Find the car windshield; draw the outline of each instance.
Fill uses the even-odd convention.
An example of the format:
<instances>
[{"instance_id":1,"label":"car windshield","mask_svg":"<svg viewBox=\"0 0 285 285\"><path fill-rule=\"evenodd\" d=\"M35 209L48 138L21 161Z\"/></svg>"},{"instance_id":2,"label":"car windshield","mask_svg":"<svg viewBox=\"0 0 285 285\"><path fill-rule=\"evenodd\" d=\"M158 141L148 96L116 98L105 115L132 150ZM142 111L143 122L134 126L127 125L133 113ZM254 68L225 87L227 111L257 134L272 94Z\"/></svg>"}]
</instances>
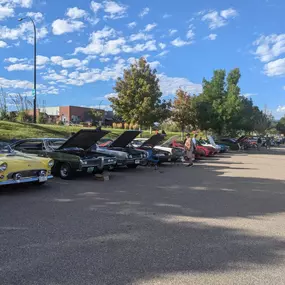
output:
<instances>
[{"instance_id":1,"label":"car windshield","mask_svg":"<svg viewBox=\"0 0 285 285\"><path fill-rule=\"evenodd\" d=\"M10 153L14 152L13 151L9 144L2 142L0 142L0 154Z\"/></svg>"},{"instance_id":2,"label":"car windshield","mask_svg":"<svg viewBox=\"0 0 285 285\"><path fill-rule=\"evenodd\" d=\"M56 150L63 145L63 143L67 142L66 141L65 139L62 139L58 140L48 140L47 143L48 147L52 149L52 150Z\"/></svg>"}]
</instances>

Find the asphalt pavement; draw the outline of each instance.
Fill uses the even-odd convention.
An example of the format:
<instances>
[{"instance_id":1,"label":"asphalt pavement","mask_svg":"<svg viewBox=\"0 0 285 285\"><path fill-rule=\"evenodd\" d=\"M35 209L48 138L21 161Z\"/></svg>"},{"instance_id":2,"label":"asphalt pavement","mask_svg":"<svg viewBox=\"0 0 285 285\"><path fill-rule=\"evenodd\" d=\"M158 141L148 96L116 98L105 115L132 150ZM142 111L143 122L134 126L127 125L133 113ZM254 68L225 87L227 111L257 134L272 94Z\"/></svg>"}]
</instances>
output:
<instances>
[{"instance_id":1,"label":"asphalt pavement","mask_svg":"<svg viewBox=\"0 0 285 285\"><path fill-rule=\"evenodd\" d=\"M196 163L193 168L187 168L181 165L167 165L156 171L151 168L126 169L111 173L110 181L97 181L91 177L80 177L72 181L54 180L43 186L10 187L0 190L0 285L79 285L132 284L145 285L164 284L169 285L192 284L262 284L285 284L285 148L261 152L256 151L226 154Z\"/></svg>"}]
</instances>

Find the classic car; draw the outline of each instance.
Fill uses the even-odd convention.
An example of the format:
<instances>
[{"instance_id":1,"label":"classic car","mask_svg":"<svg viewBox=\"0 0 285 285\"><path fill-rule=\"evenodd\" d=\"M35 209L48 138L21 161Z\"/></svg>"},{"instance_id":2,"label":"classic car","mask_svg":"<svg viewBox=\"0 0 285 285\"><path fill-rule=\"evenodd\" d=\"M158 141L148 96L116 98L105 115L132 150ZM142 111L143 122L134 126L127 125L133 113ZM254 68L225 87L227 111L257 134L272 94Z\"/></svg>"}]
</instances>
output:
<instances>
[{"instance_id":1,"label":"classic car","mask_svg":"<svg viewBox=\"0 0 285 285\"><path fill-rule=\"evenodd\" d=\"M114 140L110 139L108 142L104 137L104 142L101 144L93 146L92 151L101 154L107 154L116 156L117 160L117 166L126 166L129 168L135 168L139 165L145 165L145 161L147 160L147 152L140 150L134 149L130 144L132 140L138 136L142 132L138 131L126 131Z\"/></svg>"},{"instance_id":2,"label":"classic car","mask_svg":"<svg viewBox=\"0 0 285 285\"><path fill-rule=\"evenodd\" d=\"M30 155L24 154L20 152L15 151L6 143L0 141L0 186L5 185L9 185L23 183L31 183L44 184L47 180L52 178L51 169L54 165L54 161L49 158L42 158L34 155Z\"/></svg>"},{"instance_id":3,"label":"classic car","mask_svg":"<svg viewBox=\"0 0 285 285\"><path fill-rule=\"evenodd\" d=\"M152 145L154 149L158 154L160 157L160 162L174 162L180 160L183 155L183 150L180 149L182 148L172 146L172 142L176 137L176 136L171 138L165 142L161 144L160 143L164 140L165 136L160 134L156 134L149 139L143 139L144 141L140 140L134 141L134 145L140 146L139 145L141 141L141 147L148 145ZM161 155L159 153L160 151Z\"/></svg>"},{"instance_id":4,"label":"classic car","mask_svg":"<svg viewBox=\"0 0 285 285\"><path fill-rule=\"evenodd\" d=\"M208 148L198 144L196 145L195 154L195 159L198 159L202 157L208 157L213 155L214 153L214 149ZM174 140L172 143L173 146L176 147L180 148L180 149L184 150L184 144L181 142Z\"/></svg>"},{"instance_id":5,"label":"classic car","mask_svg":"<svg viewBox=\"0 0 285 285\"><path fill-rule=\"evenodd\" d=\"M164 140L165 136L160 134L156 134L149 138L138 138L134 140L133 139L132 145L137 148L143 150L147 150L145 151L153 150L149 153L149 157L153 160L154 160L158 159L158 163L160 164L166 162L171 162L176 161L181 157L172 152L172 150L166 147L161 146L163 147L157 145L160 143Z\"/></svg>"},{"instance_id":6,"label":"classic car","mask_svg":"<svg viewBox=\"0 0 285 285\"><path fill-rule=\"evenodd\" d=\"M89 130L85 129L80 131L68 139L54 138L45 138L27 139L21 140L12 145L16 150L28 153L38 154L40 156L53 158L55 162L51 172L59 176L63 179L70 179L74 177L74 173L82 171L89 173L99 173L103 172L104 164L108 163L112 165L116 164L116 157L107 157L91 152L91 146L108 133L107 131Z\"/></svg>"},{"instance_id":7,"label":"classic car","mask_svg":"<svg viewBox=\"0 0 285 285\"><path fill-rule=\"evenodd\" d=\"M220 148L220 152L223 153L227 152L229 151L229 147L227 145L219 143L217 144L212 136L208 135L207 137L210 144L214 146L214 147L218 147Z\"/></svg>"}]
</instances>

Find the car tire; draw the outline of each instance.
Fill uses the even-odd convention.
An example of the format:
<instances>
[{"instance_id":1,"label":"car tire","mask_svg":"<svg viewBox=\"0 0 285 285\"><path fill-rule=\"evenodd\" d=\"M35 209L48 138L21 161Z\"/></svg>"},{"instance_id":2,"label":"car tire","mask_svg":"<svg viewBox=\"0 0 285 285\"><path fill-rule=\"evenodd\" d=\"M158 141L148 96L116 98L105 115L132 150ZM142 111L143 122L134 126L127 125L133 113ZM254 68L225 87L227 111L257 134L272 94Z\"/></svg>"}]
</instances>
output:
<instances>
[{"instance_id":1,"label":"car tire","mask_svg":"<svg viewBox=\"0 0 285 285\"><path fill-rule=\"evenodd\" d=\"M65 180L69 180L73 178L73 172L71 166L67 163L63 163L59 165L59 174L60 178Z\"/></svg>"},{"instance_id":2,"label":"car tire","mask_svg":"<svg viewBox=\"0 0 285 285\"><path fill-rule=\"evenodd\" d=\"M139 166L135 164L131 164L126 166L128 167L127 168L131 169L135 169Z\"/></svg>"}]
</instances>

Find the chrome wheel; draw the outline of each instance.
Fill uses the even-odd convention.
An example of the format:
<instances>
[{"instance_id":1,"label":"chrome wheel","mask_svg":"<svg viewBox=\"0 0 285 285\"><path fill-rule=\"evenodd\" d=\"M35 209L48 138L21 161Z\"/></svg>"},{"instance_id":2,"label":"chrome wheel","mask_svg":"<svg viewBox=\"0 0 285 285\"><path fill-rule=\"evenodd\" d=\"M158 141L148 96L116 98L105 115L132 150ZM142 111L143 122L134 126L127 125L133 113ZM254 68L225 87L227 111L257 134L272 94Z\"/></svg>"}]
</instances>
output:
<instances>
[{"instance_id":1,"label":"chrome wheel","mask_svg":"<svg viewBox=\"0 0 285 285\"><path fill-rule=\"evenodd\" d=\"M70 165L66 163L64 163L60 166L59 173L60 177L63 179L70 179L72 175L72 173Z\"/></svg>"}]
</instances>

